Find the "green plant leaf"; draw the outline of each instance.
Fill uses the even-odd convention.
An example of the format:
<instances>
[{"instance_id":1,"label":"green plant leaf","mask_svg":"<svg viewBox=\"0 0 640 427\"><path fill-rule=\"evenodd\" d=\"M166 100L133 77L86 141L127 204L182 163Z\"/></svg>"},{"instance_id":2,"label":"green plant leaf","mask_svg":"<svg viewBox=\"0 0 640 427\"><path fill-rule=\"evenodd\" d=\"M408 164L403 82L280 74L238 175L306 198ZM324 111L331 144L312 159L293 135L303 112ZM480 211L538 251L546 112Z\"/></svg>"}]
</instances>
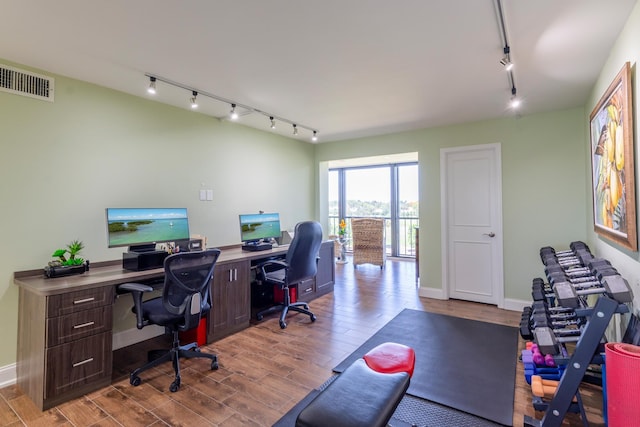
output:
<instances>
[{"instance_id":1,"label":"green plant leaf","mask_svg":"<svg viewBox=\"0 0 640 427\"><path fill-rule=\"evenodd\" d=\"M63 257L66 252L66 249L58 249L51 255L54 257Z\"/></svg>"}]
</instances>

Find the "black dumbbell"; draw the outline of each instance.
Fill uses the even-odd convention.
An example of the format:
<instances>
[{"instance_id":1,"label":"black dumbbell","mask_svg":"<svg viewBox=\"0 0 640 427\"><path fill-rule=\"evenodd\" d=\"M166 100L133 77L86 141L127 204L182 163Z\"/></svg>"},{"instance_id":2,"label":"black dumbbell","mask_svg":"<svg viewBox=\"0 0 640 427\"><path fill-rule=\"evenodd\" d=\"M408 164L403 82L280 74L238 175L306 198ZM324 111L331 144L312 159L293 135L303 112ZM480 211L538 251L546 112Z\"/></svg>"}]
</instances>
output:
<instances>
[{"instance_id":1,"label":"black dumbbell","mask_svg":"<svg viewBox=\"0 0 640 427\"><path fill-rule=\"evenodd\" d=\"M601 283L588 287L578 287L577 290L575 285L568 281L562 282L556 282L553 287L555 296L559 304L565 307L579 307L579 297L588 295L605 293L614 300L620 303L627 303L633 301L633 293L627 281L620 275L603 276Z\"/></svg>"},{"instance_id":2,"label":"black dumbbell","mask_svg":"<svg viewBox=\"0 0 640 427\"><path fill-rule=\"evenodd\" d=\"M546 284L540 279L540 282L534 281L532 285L532 297L534 301L545 301L549 298L555 298L552 288Z\"/></svg>"},{"instance_id":3,"label":"black dumbbell","mask_svg":"<svg viewBox=\"0 0 640 427\"><path fill-rule=\"evenodd\" d=\"M549 306L546 301L534 301L531 306L532 312L540 312L544 311L548 312L552 314L558 313L571 314L575 313L574 309L572 308L557 306L559 307L553 306Z\"/></svg>"},{"instance_id":4,"label":"black dumbbell","mask_svg":"<svg viewBox=\"0 0 640 427\"><path fill-rule=\"evenodd\" d=\"M540 249L540 256L544 265L557 264L564 267L577 266L585 266L593 257L587 245L581 242L573 242L570 244L571 250L563 251L555 251L555 249L549 246Z\"/></svg>"},{"instance_id":5,"label":"black dumbbell","mask_svg":"<svg viewBox=\"0 0 640 427\"><path fill-rule=\"evenodd\" d=\"M584 242L580 241L573 241L575 242L571 242L569 246L573 252L577 251L578 249L582 249L588 251L586 252L590 252L590 250L589 248Z\"/></svg>"},{"instance_id":6,"label":"black dumbbell","mask_svg":"<svg viewBox=\"0 0 640 427\"><path fill-rule=\"evenodd\" d=\"M555 318L550 315L546 313L533 313L530 319L530 327L534 328L543 327L549 327L553 329L563 329L574 326L578 326L581 322L579 322L575 314L571 315L564 315L567 317L559 318Z\"/></svg>"},{"instance_id":7,"label":"black dumbbell","mask_svg":"<svg viewBox=\"0 0 640 427\"><path fill-rule=\"evenodd\" d=\"M554 264L552 263L545 266L545 273L548 279L552 274L561 272L572 278L578 278L593 275L596 270L603 270L608 268L613 269L608 260L600 258L594 258L587 263L587 266L576 266L568 268L564 268L559 264Z\"/></svg>"},{"instance_id":8,"label":"black dumbbell","mask_svg":"<svg viewBox=\"0 0 640 427\"><path fill-rule=\"evenodd\" d=\"M578 329L572 330L564 336L558 336L557 333L561 331L546 327L541 327L533 329L534 340L543 354L559 354L559 346L561 343L576 342L580 339L580 330Z\"/></svg>"}]
</instances>

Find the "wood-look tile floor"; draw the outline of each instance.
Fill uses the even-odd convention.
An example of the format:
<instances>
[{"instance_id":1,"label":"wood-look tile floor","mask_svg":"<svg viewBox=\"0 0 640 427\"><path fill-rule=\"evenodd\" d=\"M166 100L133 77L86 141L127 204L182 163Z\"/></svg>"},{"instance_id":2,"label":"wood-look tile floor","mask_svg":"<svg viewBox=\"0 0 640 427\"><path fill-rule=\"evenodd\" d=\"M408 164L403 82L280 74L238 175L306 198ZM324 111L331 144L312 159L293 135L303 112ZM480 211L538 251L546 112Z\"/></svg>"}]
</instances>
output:
<instances>
[{"instance_id":1,"label":"wood-look tile floor","mask_svg":"<svg viewBox=\"0 0 640 427\"><path fill-rule=\"evenodd\" d=\"M143 383L135 388L122 375L109 386L90 394L42 412L14 385L0 389L0 426L13 426L270 426L313 389L324 383L332 374L332 368L358 347L404 308L424 310L513 326L519 325L520 313L498 309L494 306L460 301L442 301L419 297L415 279L415 263L405 260L388 260L385 270L367 264L354 269L352 264L337 265L335 291L313 301L310 305L317 317L316 323L310 323L308 317L300 314L289 315L287 328L281 331L276 315L241 332L202 348L219 356L220 369L212 372L206 359L182 360L182 388L174 394L168 390L173 372L169 363L142 374ZM531 392L523 377L522 363L517 363L514 415L514 426L522 426L524 414L541 419L544 413L536 413L531 406ZM581 390L591 426L603 426L601 388L585 385ZM571 414L563 421L566 426L582 426L580 418ZM437 361L419 361L436 365ZM473 349L469 348L469 357L473 357ZM490 393L477 399L490 398Z\"/></svg>"}]
</instances>

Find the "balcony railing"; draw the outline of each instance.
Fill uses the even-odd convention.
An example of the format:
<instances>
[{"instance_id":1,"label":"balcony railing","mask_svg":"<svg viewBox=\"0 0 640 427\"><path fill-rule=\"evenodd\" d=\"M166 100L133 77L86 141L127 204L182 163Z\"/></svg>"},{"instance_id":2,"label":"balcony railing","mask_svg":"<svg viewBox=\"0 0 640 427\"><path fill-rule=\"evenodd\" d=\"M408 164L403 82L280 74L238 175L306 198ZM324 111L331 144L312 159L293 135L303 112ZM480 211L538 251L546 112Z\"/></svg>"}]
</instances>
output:
<instances>
[{"instance_id":1,"label":"balcony railing","mask_svg":"<svg viewBox=\"0 0 640 427\"><path fill-rule=\"evenodd\" d=\"M419 225L419 219L416 217L402 217L398 218L398 246L395 254L393 248L391 230L391 219L385 216L386 232L386 246L388 255L403 257L415 257L416 253L416 229ZM337 235L338 233L340 218L333 216L329 216L329 235ZM347 237L351 235L350 221L352 217L346 217L345 220L347 227L346 232ZM352 246L350 240L347 245L347 251L352 251Z\"/></svg>"}]
</instances>

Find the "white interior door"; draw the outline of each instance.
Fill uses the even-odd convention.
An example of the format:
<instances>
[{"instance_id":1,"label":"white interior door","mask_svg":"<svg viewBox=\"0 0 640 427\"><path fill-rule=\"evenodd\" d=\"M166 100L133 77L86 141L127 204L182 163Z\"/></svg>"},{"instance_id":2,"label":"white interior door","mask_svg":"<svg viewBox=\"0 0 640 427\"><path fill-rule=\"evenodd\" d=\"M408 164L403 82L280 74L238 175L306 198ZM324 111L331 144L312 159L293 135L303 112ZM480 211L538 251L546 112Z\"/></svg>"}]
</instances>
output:
<instances>
[{"instance_id":1,"label":"white interior door","mask_svg":"<svg viewBox=\"0 0 640 427\"><path fill-rule=\"evenodd\" d=\"M502 307L504 299L502 243L501 166L500 144L483 145L441 150L442 233L443 251L443 289L446 297L492 304Z\"/></svg>"}]
</instances>

